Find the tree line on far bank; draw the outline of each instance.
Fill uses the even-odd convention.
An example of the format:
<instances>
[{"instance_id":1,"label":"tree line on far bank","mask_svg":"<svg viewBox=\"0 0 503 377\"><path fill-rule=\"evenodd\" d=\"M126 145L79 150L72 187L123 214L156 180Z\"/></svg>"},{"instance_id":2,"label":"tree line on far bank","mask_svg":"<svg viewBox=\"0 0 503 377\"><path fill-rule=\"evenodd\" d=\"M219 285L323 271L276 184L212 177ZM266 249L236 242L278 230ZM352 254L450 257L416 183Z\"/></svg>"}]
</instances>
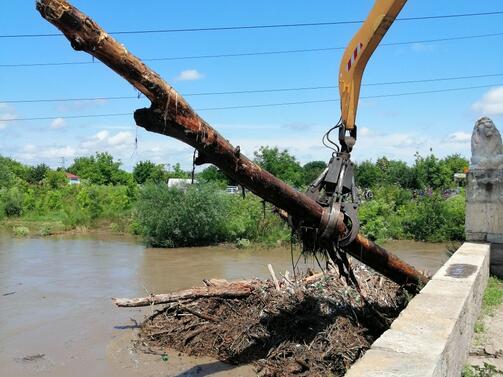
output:
<instances>
[{"instance_id":1,"label":"tree line on far bank","mask_svg":"<svg viewBox=\"0 0 503 377\"><path fill-rule=\"evenodd\" d=\"M152 246L178 246L203 245L218 242L235 242L244 246L250 241L272 244L288 240L290 236L287 226L280 221L260 199L249 193L246 198L225 194L221 188L234 183L214 166L207 167L196 175L197 185L185 191L167 188L166 182L171 178L189 178L191 174L175 164L168 170L165 165L144 161L138 162L131 173L121 169L121 163L107 153L97 153L93 156L79 157L66 169L50 169L47 165L27 166L6 157L0 157L0 217L9 220L25 220L40 225L40 233L48 234L63 230L86 227L109 226L112 230L139 234ZM361 229L371 238L379 240L394 238L436 241L463 238L464 203L463 192L447 200L442 195L442 189L455 187L454 173L462 172L469 163L457 154L440 159L432 155L424 157L417 155L412 167L403 162L380 158L376 162L364 161L356 166L356 182L362 188L373 190L375 198L360 205ZM302 165L287 151L272 147L261 147L254 155L254 160L263 168L300 190L304 189L327 167L324 161L313 161ZM69 185L65 172L70 172L80 177L82 185ZM428 195L415 195L428 190Z\"/></svg>"}]
</instances>

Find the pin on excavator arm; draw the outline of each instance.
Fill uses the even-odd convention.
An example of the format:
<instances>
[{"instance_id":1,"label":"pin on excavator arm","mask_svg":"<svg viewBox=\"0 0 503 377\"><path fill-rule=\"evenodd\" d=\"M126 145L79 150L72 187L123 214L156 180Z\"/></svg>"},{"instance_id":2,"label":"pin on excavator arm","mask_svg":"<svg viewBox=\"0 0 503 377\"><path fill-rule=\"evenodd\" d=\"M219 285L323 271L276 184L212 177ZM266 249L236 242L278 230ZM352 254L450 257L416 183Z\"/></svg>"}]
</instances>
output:
<instances>
[{"instance_id":1,"label":"pin on excavator arm","mask_svg":"<svg viewBox=\"0 0 503 377\"><path fill-rule=\"evenodd\" d=\"M339 138L343 151L346 149L350 153L356 138L356 127L355 123L360 90L363 73L368 61L389 28L405 4L407 0L376 0L373 7L365 21L358 31L354 36L346 49L340 64L339 75L339 89L341 105L341 115L342 125L340 129ZM345 134L349 131L349 137Z\"/></svg>"}]
</instances>

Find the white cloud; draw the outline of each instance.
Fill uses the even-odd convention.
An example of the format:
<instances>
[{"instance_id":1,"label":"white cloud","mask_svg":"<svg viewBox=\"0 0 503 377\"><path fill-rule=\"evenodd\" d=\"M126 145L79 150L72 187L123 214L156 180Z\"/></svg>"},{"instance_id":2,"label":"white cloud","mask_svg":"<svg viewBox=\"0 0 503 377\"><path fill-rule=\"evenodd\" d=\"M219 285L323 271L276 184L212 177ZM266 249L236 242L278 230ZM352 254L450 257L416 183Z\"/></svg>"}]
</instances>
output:
<instances>
[{"instance_id":1,"label":"white cloud","mask_svg":"<svg viewBox=\"0 0 503 377\"><path fill-rule=\"evenodd\" d=\"M461 143L465 143L470 141L471 139L471 134L462 131L458 131L448 135L447 140L447 141Z\"/></svg>"},{"instance_id":2,"label":"white cloud","mask_svg":"<svg viewBox=\"0 0 503 377\"><path fill-rule=\"evenodd\" d=\"M102 130L97 133L89 138L85 140L80 143L81 148L88 152L93 153L97 150L107 150L107 148L111 147L115 149L119 149L133 147L134 141L134 136L132 132L126 131L121 131L112 135L108 130Z\"/></svg>"},{"instance_id":3,"label":"white cloud","mask_svg":"<svg viewBox=\"0 0 503 377\"><path fill-rule=\"evenodd\" d=\"M122 131L120 132L119 132L115 135L108 138L108 144L113 146L124 145L129 145L133 144L134 140L133 134L131 132L127 131Z\"/></svg>"},{"instance_id":4,"label":"white cloud","mask_svg":"<svg viewBox=\"0 0 503 377\"><path fill-rule=\"evenodd\" d=\"M184 70L179 73L175 78L175 80L180 81L190 81L202 79L205 76L197 70L195 69L187 69L189 70Z\"/></svg>"},{"instance_id":5,"label":"white cloud","mask_svg":"<svg viewBox=\"0 0 503 377\"><path fill-rule=\"evenodd\" d=\"M8 104L4 103L0 103L0 129L2 129L6 127L9 123L8 119L16 119L17 117L16 111L14 107Z\"/></svg>"},{"instance_id":6,"label":"white cloud","mask_svg":"<svg viewBox=\"0 0 503 377\"><path fill-rule=\"evenodd\" d=\"M56 161L58 162L62 157L67 158L72 158L76 156L76 149L70 146L36 146L32 144L25 144L16 155L15 158L27 163L34 164L42 162Z\"/></svg>"},{"instance_id":7,"label":"white cloud","mask_svg":"<svg viewBox=\"0 0 503 377\"><path fill-rule=\"evenodd\" d=\"M58 129L64 127L66 123L64 119L59 117L53 120L50 125L50 128L54 129Z\"/></svg>"},{"instance_id":8,"label":"white cloud","mask_svg":"<svg viewBox=\"0 0 503 377\"><path fill-rule=\"evenodd\" d=\"M107 130L103 130L95 134L94 138L99 141L103 141L104 140L109 136L109 132Z\"/></svg>"},{"instance_id":9,"label":"white cloud","mask_svg":"<svg viewBox=\"0 0 503 377\"><path fill-rule=\"evenodd\" d=\"M486 115L503 115L503 86L491 89L483 95L481 99L477 101L472 105L472 109Z\"/></svg>"}]
</instances>

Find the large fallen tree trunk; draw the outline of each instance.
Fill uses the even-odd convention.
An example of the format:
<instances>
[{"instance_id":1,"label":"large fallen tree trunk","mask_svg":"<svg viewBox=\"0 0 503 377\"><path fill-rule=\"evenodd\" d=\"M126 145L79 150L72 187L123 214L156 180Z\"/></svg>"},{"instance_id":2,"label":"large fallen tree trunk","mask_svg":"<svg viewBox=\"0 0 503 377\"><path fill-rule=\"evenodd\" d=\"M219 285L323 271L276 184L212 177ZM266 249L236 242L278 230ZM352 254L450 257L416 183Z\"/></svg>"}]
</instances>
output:
<instances>
[{"instance_id":1,"label":"large fallen tree trunk","mask_svg":"<svg viewBox=\"0 0 503 377\"><path fill-rule=\"evenodd\" d=\"M196 164L212 163L236 181L267 201L296 217L317 226L321 221L323 209L319 204L305 195L295 190L254 163L244 156L195 112L181 95L117 41L109 35L91 19L64 0L37 0L37 8L41 15L64 33L74 49L86 51L101 61L128 81L151 101L151 108L137 110L134 115L137 124L149 131L173 137L196 148L199 152ZM414 291L428 280L426 276L360 234L345 250L356 258L399 284L405 285L409 290ZM341 223L338 230L343 233L346 227Z\"/></svg>"}]
</instances>

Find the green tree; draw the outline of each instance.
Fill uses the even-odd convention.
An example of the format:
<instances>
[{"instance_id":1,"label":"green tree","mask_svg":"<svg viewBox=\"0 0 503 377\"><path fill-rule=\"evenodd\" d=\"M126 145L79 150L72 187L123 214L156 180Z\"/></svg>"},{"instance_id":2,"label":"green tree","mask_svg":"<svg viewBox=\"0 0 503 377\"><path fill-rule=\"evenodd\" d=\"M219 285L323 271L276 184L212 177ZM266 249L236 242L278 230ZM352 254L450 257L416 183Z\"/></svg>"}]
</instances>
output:
<instances>
[{"instance_id":1,"label":"green tree","mask_svg":"<svg viewBox=\"0 0 503 377\"><path fill-rule=\"evenodd\" d=\"M63 171L59 171L49 170L46 175L45 182L51 189L57 189L65 186L68 184L68 180L64 172Z\"/></svg>"},{"instance_id":2,"label":"green tree","mask_svg":"<svg viewBox=\"0 0 503 377\"><path fill-rule=\"evenodd\" d=\"M276 147L261 146L259 151L254 152L255 159L254 160L257 164L278 178L294 186L299 187L303 185L303 173L302 168L298 161L285 149L281 151Z\"/></svg>"},{"instance_id":3,"label":"green tree","mask_svg":"<svg viewBox=\"0 0 503 377\"><path fill-rule=\"evenodd\" d=\"M8 188L14 185L15 180L15 176L6 164L2 164L0 160L0 188L4 188L2 187Z\"/></svg>"},{"instance_id":4,"label":"green tree","mask_svg":"<svg viewBox=\"0 0 503 377\"><path fill-rule=\"evenodd\" d=\"M219 169L213 165L211 165L198 174L198 179L202 182L211 183L215 183L223 185L230 184L229 180L225 174Z\"/></svg>"},{"instance_id":5,"label":"green tree","mask_svg":"<svg viewBox=\"0 0 503 377\"><path fill-rule=\"evenodd\" d=\"M0 186L1 188L4 182L14 184L16 178L22 180L26 180L27 173L29 168L19 162L7 157L0 156ZM7 181L3 181L3 179L7 179Z\"/></svg>"},{"instance_id":6,"label":"green tree","mask_svg":"<svg viewBox=\"0 0 503 377\"><path fill-rule=\"evenodd\" d=\"M441 189L447 187L452 180L449 170L446 165L441 163L441 161L432 154L426 157L423 157L416 153L416 159L414 168L416 187L424 189L424 188Z\"/></svg>"},{"instance_id":7,"label":"green tree","mask_svg":"<svg viewBox=\"0 0 503 377\"><path fill-rule=\"evenodd\" d=\"M110 185L129 184L132 179L130 174L121 169L120 170L121 161L114 161L113 156L106 152L102 153L97 152L95 156L75 158L74 163L67 170L92 184L105 185Z\"/></svg>"},{"instance_id":8,"label":"green tree","mask_svg":"<svg viewBox=\"0 0 503 377\"><path fill-rule=\"evenodd\" d=\"M158 183L165 182L167 174L162 164L156 164L152 162L147 160L138 162L133 169L133 177L135 181L139 184L143 184L147 182Z\"/></svg>"},{"instance_id":9,"label":"green tree","mask_svg":"<svg viewBox=\"0 0 503 377\"><path fill-rule=\"evenodd\" d=\"M444 158L439 162L447 169L451 186L454 186L454 173L462 173L468 168L469 164L468 160L458 154L453 154Z\"/></svg>"},{"instance_id":10,"label":"green tree","mask_svg":"<svg viewBox=\"0 0 503 377\"><path fill-rule=\"evenodd\" d=\"M9 189L2 189L0 192L0 204L3 209L5 215L10 216L20 216L23 212L23 202L24 196L22 192L20 191L18 187L12 187Z\"/></svg>"},{"instance_id":11,"label":"green tree","mask_svg":"<svg viewBox=\"0 0 503 377\"><path fill-rule=\"evenodd\" d=\"M382 184L393 185L398 185L404 188L408 188L410 189L415 188L415 180L414 173L413 169L404 162L403 161L389 160L386 169L383 174Z\"/></svg>"},{"instance_id":12,"label":"green tree","mask_svg":"<svg viewBox=\"0 0 503 377\"><path fill-rule=\"evenodd\" d=\"M77 195L76 199L81 209L87 211L91 219L94 220L100 216L103 211L103 202L101 194L97 186L91 185L82 187L82 188Z\"/></svg>"},{"instance_id":13,"label":"green tree","mask_svg":"<svg viewBox=\"0 0 503 377\"><path fill-rule=\"evenodd\" d=\"M171 178L189 178L190 174L182 169L179 163L176 163L168 173L167 171L167 175L168 179Z\"/></svg>"},{"instance_id":14,"label":"green tree","mask_svg":"<svg viewBox=\"0 0 503 377\"><path fill-rule=\"evenodd\" d=\"M32 184L40 184L44 179L49 170L50 170L48 166L42 163L33 167L30 167L27 173L27 181Z\"/></svg>"},{"instance_id":15,"label":"green tree","mask_svg":"<svg viewBox=\"0 0 503 377\"><path fill-rule=\"evenodd\" d=\"M370 188L379 183L381 179L381 172L377 166L372 162L367 160L355 165L355 179L356 183L359 187L366 188Z\"/></svg>"},{"instance_id":16,"label":"green tree","mask_svg":"<svg viewBox=\"0 0 503 377\"><path fill-rule=\"evenodd\" d=\"M302 169L303 171L303 184L307 186L315 180L327 166L327 164L323 161L312 161L303 165Z\"/></svg>"}]
</instances>

